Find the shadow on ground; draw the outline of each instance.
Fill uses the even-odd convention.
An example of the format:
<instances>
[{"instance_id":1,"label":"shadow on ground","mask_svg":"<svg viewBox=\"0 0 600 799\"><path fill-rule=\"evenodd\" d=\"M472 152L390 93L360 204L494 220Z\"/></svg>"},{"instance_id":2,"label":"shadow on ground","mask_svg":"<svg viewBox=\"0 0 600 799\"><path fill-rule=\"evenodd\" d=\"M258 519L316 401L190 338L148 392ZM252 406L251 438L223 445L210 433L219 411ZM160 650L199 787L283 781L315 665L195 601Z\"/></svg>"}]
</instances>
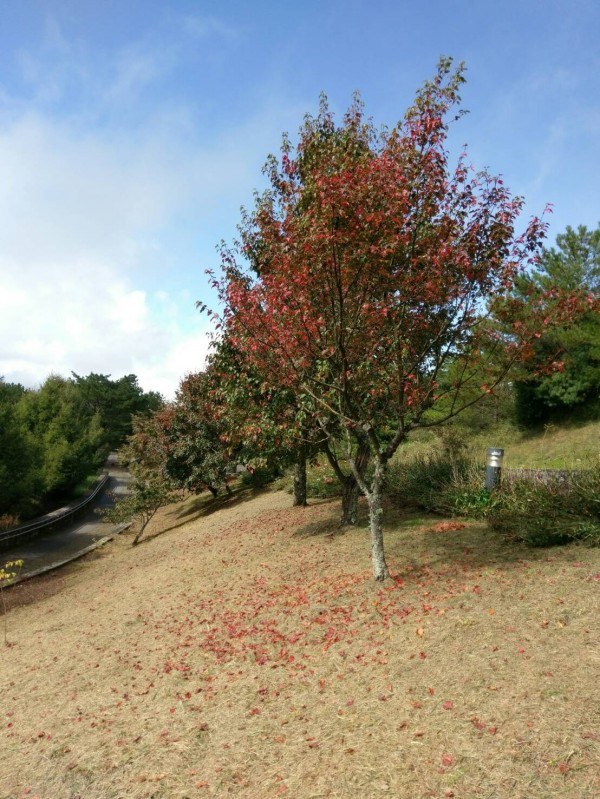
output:
<instances>
[{"instance_id":1,"label":"shadow on ground","mask_svg":"<svg viewBox=\"0 0 600 799\"><path fill-rule=\"evenodd\" d=\"M190 498L183 507L179 507L165 513L161 528L142 537L136 546L140 546L166 533L171 532L196 520L208 517L214 513L225 508L230 509L250 501L268 490L262 487L253 487L241 486L232 489L230 494L224 493L214 497L208 492ZM174 521L169 523L170 518Z\"/></svg>"},{"instance_id":2,"label":"shadow on ground","mask_svg":"<svg viewBox=\"0 0 600 799\"><path fill-rule=\"evenodd\" d=\"M368 524L368 517L363 508L359 509L359 517L356 525L342 525L340 521L341 509L341 501L338 497L331 499L326 499L309 501L308 507L318 504L321 505L328 505L328 512L327 516L316 521L310 522L296 528L292 534L292 538L300 538L325 537L330 538L343 535L347 532L361 528Z\"/></svg>"},{"instance_id":3,"label":"shadow on ground","mask_svg":"<svg viewBox=\"0 0 600 799\"><path fill-rule=\"evenodd\" d=\"M388 537L388 550L395 560L407 563L407 549L411 549L410 565L413 569L418 567L435 568L454 567L476 571L488 568L521 568L524 562L533 563L545 561L552 554L569 552L566 547L540 548L533 548L508 540L488 527L485 521L457 520L452 521L466 525L461 529L444 529L444 519L431 518L414 526L415 520L410 518L396 528L400 536L392 534ZM414 552L417 547L424 557L424 563L420 564L414 557ZM408 547L407 536L412 538ZM420 537L420 541L412 537Z\"/></svg>"},{"instance_id":4,"label":"shadow on ground","mask_svg":"<svg viewBox=\"0 0 600 799\"><path fill-rule=\"evenodd\" d=\"M390 562L394 562L396 570L409 569L413 575L422 570L451 568L477 570L488 568L522 567L524 562L533 563L542 562L557 554L577 560L576 550L568 547L533 548L511 541L489 528L484 520L452 519L433 515L408 508L400 508L387 500L385 509L384 526L385 547ZM323 500L323 504L328 504L330 512L324 518L299 526L291 535L295 538L311 538L315 537L332 538L356 531L368 537L369 533L368 511L365 499L361 498L359 502L359 518L356 526L342 526L339 521L340 499Z\"/></svg>"},{"instance_id":5,"label":"shadow on ground","mask_svg":"<svg viewBox=\"0 0 600 799\"><path fill-rule=\"evenodd\" d=\"M262 487L254 487L241 486L231 489L231 494L223 493L214 498L208 491L189 500L184 507L173 512L174 518L190 521L203 517L208 516L226 507L231 508L236 506L244 502L250 501L267 490Z\"/></svg>"}]
</instances>

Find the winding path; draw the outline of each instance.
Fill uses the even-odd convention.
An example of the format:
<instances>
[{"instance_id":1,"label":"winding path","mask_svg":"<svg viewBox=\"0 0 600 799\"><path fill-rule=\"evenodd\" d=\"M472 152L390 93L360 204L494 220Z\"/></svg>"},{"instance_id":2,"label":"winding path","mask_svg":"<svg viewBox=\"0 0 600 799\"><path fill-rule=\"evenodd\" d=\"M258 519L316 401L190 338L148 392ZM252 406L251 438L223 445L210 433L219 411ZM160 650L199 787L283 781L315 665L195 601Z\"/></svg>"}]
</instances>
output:
<instances>
[{"instance_id":1,"label":"winding path","mask_svg":"<svg viewBox=\"0 0 600 799\"><path fill-rule=\"evenodd\" d=\"M128 526L128 524L113 525L103 522L93 510L111 506L114 502L107 492L114 493L117 497L125 493L130 479L129 473L115 464L110 458L106 467L110 478L107 488L90 507L89 511L75 522L53 531L19 543L0 552L0 565L7 562L22 559L24 564L16 583L59 567L86 554L110 540Z\"/></svg>"}]
</instances>

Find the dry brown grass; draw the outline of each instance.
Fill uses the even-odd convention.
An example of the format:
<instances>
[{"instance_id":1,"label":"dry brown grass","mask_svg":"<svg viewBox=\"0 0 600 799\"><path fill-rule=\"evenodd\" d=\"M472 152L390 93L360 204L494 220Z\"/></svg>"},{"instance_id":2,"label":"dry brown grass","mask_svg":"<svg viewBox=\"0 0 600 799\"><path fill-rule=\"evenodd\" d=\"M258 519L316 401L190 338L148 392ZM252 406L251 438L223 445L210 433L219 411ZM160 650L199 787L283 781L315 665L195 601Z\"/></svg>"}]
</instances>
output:
<instances>
[{"instance_id":1,"label":"dry brown grass","mask_svg":"<svg viewBox=\"0 0 600 799\"><path fill-rule=\"evenodd\" d=\"M204 797L415 797L510 799L593 798L600 796L599 627L600 551L575 547L541 551L509 548L478 523L454 531L427 519L391 517L387 537L390 565L397 578L379 587L371 579L366 529L338 532L336 502L292 510L289 496L281 492L242 497L212 513L194 502L165 510L149 533L166 532L133 549L125 535L95 555L42 580L23 584L12 591L8 634L14 645L1 651L2 731L0 750L0 796L4 799L122 799Z\"/></svg>"}]
</instances>

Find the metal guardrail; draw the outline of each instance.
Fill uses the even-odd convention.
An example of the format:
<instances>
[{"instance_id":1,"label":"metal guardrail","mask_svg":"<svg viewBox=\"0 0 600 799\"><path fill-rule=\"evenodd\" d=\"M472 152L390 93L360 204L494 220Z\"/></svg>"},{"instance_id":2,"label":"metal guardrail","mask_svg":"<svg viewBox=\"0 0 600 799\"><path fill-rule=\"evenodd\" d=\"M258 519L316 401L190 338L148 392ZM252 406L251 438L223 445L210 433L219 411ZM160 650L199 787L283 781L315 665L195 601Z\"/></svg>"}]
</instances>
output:
<instances>
[{"instance_id":1,"label":"metal guardrail","mask_svg":"<svg viewBox=\"0 0 600 799\"><path fill-rule=\"evenodd\" d=\"M12 540L31 535L41 529L52 526L65 519L72 516L94 500L97 496L105 487L110 479L110 474L104 474L100 481L91 494L79 502L71 505L28 523L26 523L0 533L0 545Z\"/></svg>"}]
</instances>

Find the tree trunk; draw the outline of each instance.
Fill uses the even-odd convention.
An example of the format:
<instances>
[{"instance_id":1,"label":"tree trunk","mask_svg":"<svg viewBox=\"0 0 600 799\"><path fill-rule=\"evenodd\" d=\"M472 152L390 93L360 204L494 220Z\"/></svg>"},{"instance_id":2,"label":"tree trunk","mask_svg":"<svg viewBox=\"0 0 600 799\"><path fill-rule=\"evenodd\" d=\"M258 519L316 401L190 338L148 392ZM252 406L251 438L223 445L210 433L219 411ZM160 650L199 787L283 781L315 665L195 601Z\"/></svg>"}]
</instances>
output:
<instances>
[{"instance_id":1,"label":"tree trunk","mask_svg":"<svg viewBox=\"0 0 600 799\"><path fill-rule=\"evenodd\" d=\"M133 546L137 545L141 538L148 524L156 513L159 508L154 508L156 509L150 510L140 516L140 528L136 534L132 542Z\"/></svg>"},{"instance_id":2,"label":"tree trunk","mask_svg":"<svg viewBox=\"0 0 600 799\"><path fill-rule=\"evenodd\" d=\"M298 450L294 471L293 484L293 506L307 506L307 477L306 468L307 466L306 451L303 447Z\"/></svg>"},{"instance_id":3,"label":"tree trunk","mask_svg":"<svg viewBox=\"0 0 600 799\"><path fill-rule=\"evenodd\" d=\"M361 490L358 482L354 474L346 475L343 474L338 464L328 450L326 450L330 462L340 481L342 488L342 512L340 521L342 526L357 524L358 518L358 498ZM368 443L362 441L358 447L355 459L355 467L361 477L364 477L369 462L370 454Z\"/></svg>"},{"instance_id":4,"label":"tree trunk","mask_svg":"<svg viewBox=\"0 0 600 799\"><path fill-rule=\"evenodd\" d=\"M375 470L371 487L367 497L369 507L371 548L374 577L376 581L382 581L389 577L389 572L385 559L383 537L383 487L385 472L385 464L378 456L375 465Z\"/></svg>"},{"instance_id":5,"label":"tree trunk","mask_svg":"<svg viewBox=\"0 0 600 799\"><path fill-rule=\"evenodd\" d=\"M342 526L357 524L358 516L358 499L360 490L357 482L353 475L349 475L342 484L342 512L340 521Z\"/></svg>"}]
</instances>

